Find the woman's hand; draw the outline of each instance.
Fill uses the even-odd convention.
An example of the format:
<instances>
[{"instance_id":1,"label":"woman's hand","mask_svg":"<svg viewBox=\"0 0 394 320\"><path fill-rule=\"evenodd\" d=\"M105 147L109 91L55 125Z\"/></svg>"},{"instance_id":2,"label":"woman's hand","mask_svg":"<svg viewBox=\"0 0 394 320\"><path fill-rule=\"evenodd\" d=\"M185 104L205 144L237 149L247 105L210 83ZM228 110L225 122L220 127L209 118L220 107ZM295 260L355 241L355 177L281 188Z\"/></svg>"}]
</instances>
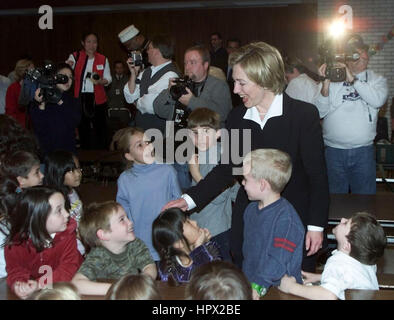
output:
<instances>
[{"instance_id":1,"label":"woman's hand","mask_svg":"<svg viewBox=\"0 0 394 320\"><path fill-rule=\"evenodd\" d=\"M41 93L41 89L39 88L37 89L36 89L35 93L34 100L39 103L39 108L42 110L46 109L45 108L45 102L43 100L43 95Z\"/></svg>"},{"instance_id":2,"label":"woman's hand","mask_svg":"<svg viewBox=\"0 0 394 320\"><path fill-rule=\"evenodd\" d=\"M37 88L35 92L35 94L34 98L38 103L42 103L43 101L43 97L41 93L41 89L39 88Z\"/></svg>"},{"instance_id":3,"label":"woman's hand","mask_svg":"<svg viewBox=\"0 0 394 320\"><path fill-rule=\"evenodd\" d=\"M183 211L187 211L188 210L188 206L186 200L182 198L178 198L180 199L173 200L167 203L161 210L162 211L169 209L174 207L179 208Z\"/></svg>"}]
</instances>

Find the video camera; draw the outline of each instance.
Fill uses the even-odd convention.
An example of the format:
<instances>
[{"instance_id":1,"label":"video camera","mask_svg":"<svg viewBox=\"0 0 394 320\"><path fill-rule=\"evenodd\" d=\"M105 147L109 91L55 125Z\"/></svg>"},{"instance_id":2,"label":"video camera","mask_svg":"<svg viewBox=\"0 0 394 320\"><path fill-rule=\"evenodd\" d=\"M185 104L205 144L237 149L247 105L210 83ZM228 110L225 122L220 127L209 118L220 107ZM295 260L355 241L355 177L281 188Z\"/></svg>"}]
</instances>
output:
<instances>
[{"instance_id":1,"label":"video camera","mask_svg":"<svg viewBox=\"0 0 394 320\"><path fill-rule=\"evenodd\" d=\"M323 63L326 63L327 66L325 74L325 77L329 79L333 82L342 82L346 80L346 68L334 66L339 62L344 63L348 61L357 61L360 57L359 53L357 52L355 47L346 42L342 45L329 40L321 45L319 49L319 54Z\"/></svg>"},{"instance_id":2,"label":"video camera","mask_svg":"<svg viewBox=\"0 0 394 320\"><path fill-rule=\"evenodd\" d=\"M171 86L170 91L171 96L173 100L178 100L182 95L187 94L186 88L189 88L192 92L195 84L192 79L187 76L182 77L184 78L178 78L174 79L175 85Z\"/></svg>"},{"instance_id":3,"label":"video camera","mask_svg":"<svg viewBox=\"0 0 394 320\"><path fill-rule=\"evenodd\" d=\"M30 70L27 72L25 78L29 80L38 84L38 88L41 88L41 94L43 97L43 101L48 103L52 103L57 104L61 98L62 92L55 86L58 84L63 84L67 83L69 79L66 75L56 74L56 70L51 61L47 61L44 63L44 67Z\"/></svg>"}]
</instances>

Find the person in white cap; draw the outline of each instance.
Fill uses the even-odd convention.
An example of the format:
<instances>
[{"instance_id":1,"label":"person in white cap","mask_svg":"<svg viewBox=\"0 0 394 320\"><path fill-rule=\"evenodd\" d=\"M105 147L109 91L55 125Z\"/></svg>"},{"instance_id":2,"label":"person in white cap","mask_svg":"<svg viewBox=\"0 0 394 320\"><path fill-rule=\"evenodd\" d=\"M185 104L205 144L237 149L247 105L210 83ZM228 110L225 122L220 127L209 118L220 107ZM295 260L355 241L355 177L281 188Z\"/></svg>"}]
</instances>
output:
<instances>
[{"instance_id":1,"label":"person in white cap","mask_svg":"<svg viewBox=\"0 0 394 320\"><path fill-rule=\"evenodd\" d=\"M121 31L118 35L120 41L128 51L137 51L137 50L141 52L143 56L144 67L150 66L148 59L147 52L149 41L134 25L130 25Z\"/></svg>"},{"instance_id":2,"label":"person in white cap","mask_svg":"<svg viewBox=\"0 0 394 320\"><path fill-rule=\"evenodd\" d=\"M168 88L169 79L179 77L179 71L175 64L171 61L174 51L172 41L168 36L162 35L156 35L149 44L147 51L149 62L153 65L140 73L142 67L135 64L131 57L126 61L130 71L130 77L128 82L124 87L124 95L128 103L135 103L137 110L135 121L137 126L145 130L155 128L165 132L165 120L158 117L155 113L153 107L153 102L161 91Z\"/></svg>"}]
</instances>

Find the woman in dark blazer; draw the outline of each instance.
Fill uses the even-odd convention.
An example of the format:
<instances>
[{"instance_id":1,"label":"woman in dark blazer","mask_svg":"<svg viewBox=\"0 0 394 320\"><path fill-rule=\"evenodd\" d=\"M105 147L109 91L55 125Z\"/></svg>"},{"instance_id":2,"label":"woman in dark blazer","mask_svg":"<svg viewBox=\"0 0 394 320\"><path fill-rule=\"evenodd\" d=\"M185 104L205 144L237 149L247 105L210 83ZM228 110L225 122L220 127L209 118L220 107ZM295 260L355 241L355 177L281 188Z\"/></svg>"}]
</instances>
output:
<instances>
[{"instance_id":1,"label":"woman in dark blazer","mask_svg":"<svg viewBox=\"0 0 394 320\"><path fill-rule=\"evenodd\" d=\"M316 259L315 253L323 246L323 231L327 224L329 200L328 182L323 150L324 146L318 112L314 105L290 98L284 91L285 83L284 65L280 54L277 49L263 42L257 42L246 45L230 56L230 63L233 67L234 92L240 96L243 102L244 106L233 109L228 116L226 123L229 138L228 151L231 155L231 149L236 147L244 155L250 150L243 150L243 142L248 141L252 150L262 148L275 148L288 153L292 159L293 169L291 178L282 194L296 209L306 229L303 271L314 271ZM240 175L234 169L242 167L242 161L236 162L230 157L229 163L222 163L216 167L202 180L195 187L191 188L179 199L168 203L165 208L176 206L188 211L195 206L199 208L204 206L227 186L233 182L234 176ZM242 263L243 219L243 213L249 202L244 188L240 188L233 210L231 234L231 249L234 261L239 267ZM231 130L239 130L239 138L232 139ZM244 140L244 135L250 135L249 140ZM255 234L258 242L259 235Z\"/></svg>"}]
</instances>

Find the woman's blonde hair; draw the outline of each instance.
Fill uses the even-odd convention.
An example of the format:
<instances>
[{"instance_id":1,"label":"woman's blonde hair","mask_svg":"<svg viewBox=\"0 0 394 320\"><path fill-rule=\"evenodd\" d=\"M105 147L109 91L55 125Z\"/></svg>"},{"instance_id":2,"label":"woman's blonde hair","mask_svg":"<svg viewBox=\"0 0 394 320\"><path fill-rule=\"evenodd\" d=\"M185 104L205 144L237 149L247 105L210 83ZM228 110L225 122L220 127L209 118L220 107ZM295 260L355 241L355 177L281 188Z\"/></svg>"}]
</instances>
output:
<instances>
[{"instance_id":1,"label":"woman's blonde hair","mask_svg":"<svg viewBox=\"0 0 394 320\"><path fill-rule=\"evenodd\" d=\"M32 300L81 300L81 298L76 287L72 283L66 282L58 282L53 284L53 288L46 288L36 292L29 298Z\"/></svg>"},{"instance_id":2,"label":"woman's blonde hair","mask_svg":"<svg viewBox=\"0 0 394 320\"><path fill-rule=\"evenodd\" d=\"M255 42L246 45L240 48L236 51L230 54L230 65L233 66L239 64L250 80L262 87L276 94L281 94L284 90L286 84L285 79L284 65L282 57L278 50L274 47L264 42Z\"/></svg>"},{"instance_id":3,"label":"woman's blonde hair","mask_svg":"<svg viewBox=\"0 0 394 320\"><path fill-rule=\"evenodd\" d=\"M130 274L127 274L114 283L112 285L107 293L106 298L108 300L161 300L162 298L159 292L155 282L150 276L143 274L134 275Z\"/></svg>"},{"instance_id":4,"label":"woman's blonde hair","mask_svg":"<svg viewBox=\"0 0 394 320\"><path fill-rule=\"evenodd\" d=\"M258 180L262 179L266 180L270 185L273 192L281 193L291 177L292 167L291 157L285 152L275 149L257 149L248 153L243 160L243 165L250 165L250 174L253 178Z\"/></svg>"},{"instance_id":5,"label":"woman's blonde hair","mask_svg":"<svg viewBox=\"0 0 394 320\"><path fill-rule=\"evenodd\" d=\"M30 60L26 59L20 59L22 60L18 60L16 64L15 69L16 80L19 81L23 79L26 71L28 70L29 66L33 64L34 63Z\"/></svg>"}]
</instances>

